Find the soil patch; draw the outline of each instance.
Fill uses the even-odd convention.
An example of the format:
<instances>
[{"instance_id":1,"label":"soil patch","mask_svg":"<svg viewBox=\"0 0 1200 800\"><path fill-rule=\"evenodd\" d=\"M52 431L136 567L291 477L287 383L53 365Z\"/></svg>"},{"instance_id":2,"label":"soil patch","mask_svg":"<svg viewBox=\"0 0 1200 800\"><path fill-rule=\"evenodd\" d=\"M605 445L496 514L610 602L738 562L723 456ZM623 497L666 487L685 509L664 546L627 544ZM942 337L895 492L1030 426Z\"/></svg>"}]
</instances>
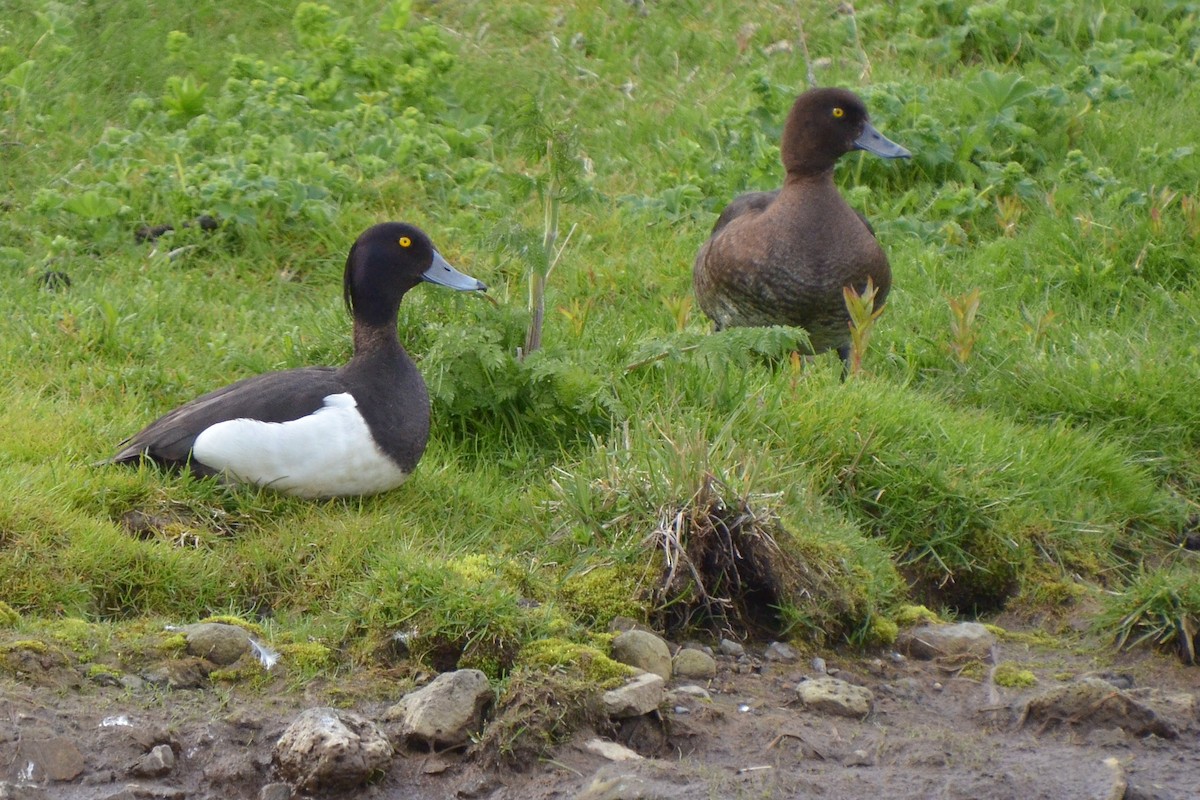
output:
<instances>
[{"instance_id":1,"label":"soil patch","mask_svg":"<svg viewBox=\"0 0 1200 800\"><path fill-rule=\"evenodd\" d=\"M474 760L461 752L425 752L403 748L376 782L341 796L392 800L602 798L772 798L1045 800L1083 799L1190 800L1200 796L1197 691L1199 672L1164 654L1078 650L1019 635L1002 637L993 657L1032 673L1038 683L1013 689L996 684L992 666L914 660L886 651L865 655L823 650L790 664L752 657L764 649L748 646L751 657L717 656L718 674L700 692L675 694L660 712L601 732L643 756L639 759L612 761L588 744L598 733L582 728L545 758L524 760L520 770ZM271 751L283 731L302 710L317 705L340 705L375 720L413 684L374 671L298 686L282 677L266 688L211 683L200 689L168 689L81 668L79 680L43 680L33 673L5 670L0 681L0 797L70 800L185 797L191 800L301 796L280 785ZM1140 697L1168 727L1126 730L1107 699L1101 716L1060 713L1050 725L1028 719L1030 703L1087 675ZM822 667L836 678L871 690L874 709L863 719L832 716L804 708L797 700L796 685L819 674ZM39 757L58 772L40 773ZM41 675L70 669L56 662ZM149 770L145 755L159 756Z\"/></svg>"}]
</instances>

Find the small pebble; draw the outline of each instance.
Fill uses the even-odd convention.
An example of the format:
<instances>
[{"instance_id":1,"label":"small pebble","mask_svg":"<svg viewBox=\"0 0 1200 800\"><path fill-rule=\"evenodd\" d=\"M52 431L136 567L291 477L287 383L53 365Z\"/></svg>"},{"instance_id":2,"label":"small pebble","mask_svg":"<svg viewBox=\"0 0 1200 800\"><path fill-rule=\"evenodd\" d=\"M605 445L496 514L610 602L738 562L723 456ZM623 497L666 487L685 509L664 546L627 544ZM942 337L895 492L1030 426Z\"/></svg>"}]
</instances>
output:
<instances>
[{"instance_id":1,"label":"small pebble","mask_svg":"<svg viewBox=\"0 0 1200 800\"><path fill-rule=\"evenodd\" d=\"M745 713L751 711L751 706L747 704L741 704L738 708L738 712Z\"/></svg>"},{"instance_id":2,"label":"small pebble","mask_svg":"<svg viewBox=\"0 0 1200 800\"><path fill-rule=\"evenodd\" d=\"M944 688L942 684L939 682L934 682L932 686L932 688L936 691L940 691Z\"/></svg>"},{"instance_id":3,"label":"small pebble","mask_svg":"<svg viewBox=\"0 0 1200 800\"><path fill-rule=\"evenodd\" d=\"M825 674L827 670L826 663L824 659L818 656L812 659L811 664L813 671L819 674Z\"/></svg>"},{"instance_id":4,"label":"small pebble","mask_svg":"<svg viewBox=\"0 0 1200 800\"><path fill-rule=\"evenodd\" d=\"M690 709L684 706L674 706L674 712L681 715L690 713Z\"/></svg>"},{"instance_id":5,"label":"small pebble","mask_svg":"<svg viewBox=\"0 0 1200 800\"><path fill-rule=\"evenodd\" d=\"M770 661L776 661L784 663L793 663L797 661L799 657L795 650L788 644L781 642L771 642L767 647L764 653L764 658Z\"/></svg>"},{"instance_id":6,"label":"small pebble","mask_svg":"<svg viewBox=\"0 0 1200 800\"><path fill-rule=\"evenodd\" d=\"M725 655L737 658L745 655L745 649L741 644L735 641L727 639L722 639L719 643L718 648L719 652Z\"/></svg>"}]
</instances>

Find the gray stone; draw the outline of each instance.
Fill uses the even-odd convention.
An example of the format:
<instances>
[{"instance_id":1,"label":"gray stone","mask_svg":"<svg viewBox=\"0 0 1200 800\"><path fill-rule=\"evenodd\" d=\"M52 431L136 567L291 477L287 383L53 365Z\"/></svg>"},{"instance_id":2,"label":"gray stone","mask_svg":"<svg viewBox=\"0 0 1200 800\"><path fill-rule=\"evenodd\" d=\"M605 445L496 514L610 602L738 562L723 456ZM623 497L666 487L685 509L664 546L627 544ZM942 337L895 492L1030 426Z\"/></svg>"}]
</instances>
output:
<instances>
[{"instance_id":1,"label":"gray stone","mask_svg":"<svg viewBox=\"0 0 1200 800\"><path fill-rule=\"evenodd\" d=\"M735 641L727 639L721 639L718 645L718 650L721 654L737 658L745 655L745 650L742 644Z\"/></svg>"},{"instance_id":2,"label":"gray stone","mask_svg":"<svg viewBox=\"0 0 1200 800\"><path fill-rule=\"evenodd\" d=\"M692 684L686 684L677 687L668 694L676 699L686 697L698 700L707 701L711 701L711 694L703 687Z\"/></svg>"},{"instance_id":3,"label":"gray stone","mask_svg":"<svg viewBox=\"0 0 1200 800\"><path fill-rule=\"evenodd\" d=\"M614 762L623 761L635 761L644 759L641 755L627 747L612 741L598 738L592 738L583 743L583 749Z\"/></svg>"},{"instance_id":4,"label":"gray stone","mask_svg":"<svg viewBox=\"0 0 1200 800\"><path fill-rule=\"evenodd\" d=\"M1021 725L1028 722L1039 723L1042 729L1055 724L1069 724L1086 730L1120 728L1136 736L1154 735L1167 739L1176 739L1179 734L1176 727L1152 708L1134 697L1128 692L1118 689L1106 681L1096 678L1083 678L1064 686L1055 687L1033 697L1026 703L1021 715Z\"/></svg>"},{"instance_id":5,"label":"gray stone","mask_svg":"<svg viewBox=\"0 0 1200 800\"><path fill-rule=\"evenodd\" d=\"M833 677L823 676L801 682L797 687L797 694L802 703L808 708L825 713L842 716L862 718L870 713L873 701L873 695L870 690Z\"/></svg>"},{"instance_id":6,"label":"gray stone","mask_svg":"<svg viewBox=\"0 0 1200 800\"><path fill-rule=\"evenodd\" d=\"M145 685L145 681L140 677L133 674L125 673L120 676L118 680L121 687L129 691L134 692L142 690Z\"/></svg>"},{"instance_id":7,"label":"gray stone","mask_svg":"<svg viewBox=\"0 0 1200 800\"><path fill-rule=\"evenodd\" d=\"M495 696L485 674L478 670L467 669L441 674L426 686L408 694L385 712L385 719L400 721L402 734L432 747L458 747L468 744L472 735L482 729L485 713L494 702Z\"/></svg>"},{"instance_id":8,"label":"gray stone","mask_svg":"<svg viewBox=\"0 0 1200 800\"><path fill-rule=\"evenodd\" d=\"M188 796L184 790L170 787L152 786L145 786L138 784L127 784L125 787L106 797L105 800L184 800Z\"/></svg>"},{"instance_id":9,"label":"gray stone","mask_svg":"<svg viewBox=\"0 0 1200 800\"><path fill-rule=\"evenodd\" d=\"M49 795L45 789L35 785L12 783L0 781L0 800L49 800Z\"/></svg>"},{"instance_id":10,"label":"gray stone","mask_svg":"<svg viewBox=\"0 0 1200 800\"><path fill-rule=\"evenodd\" d=\"M966 656L987 660L996 641L996 637L981 624L971 622L950 624L926 624L901 634L899 641L900 648L909 655L921 659L932 659L941 657Z\"/></svg>"},{"instance_id":11,"label":"gray stone","mask_svg":"<svg viewBox=\"0 0 1200 800\"><path fill-rule=\"evenodd\" d=\"M576 796L575 800L647 800L656 799L660 796L649 781L634 775L618 775L613 777L603 776L598 776Z\"/></svg>"},{"instance_id":12,"label":"gray stone","mask_svg":"<svg viewBox=\"0 0 1200 800\"><path fill-rule=\"evenodd\" d=\"M683 649L678 652L672 662L672 672L677 678L686 679L712 679L716 673L716 662L712 657L702 651L693 649Z\"/></svg>"},{"instance_id":13,"label":"gray stone","mask_svg":"<svg viewBox=\"0 0 1200 800\"><path fill-rule=\"evenodd\" d=\"M1189 692L1181 692L1167 691L1154 687L1146 687L1128 690L1128 695L1132 698L1149 706L1162 715L1178 723L1181 728L1188 727L1192 721L1200 720L1200 709L1197 696Z\"/></svg>"},{"instance_id":14,"label":"gray stone","mask_svg":"<svg viewBox=\"0 0 1200 800\"><path fill-rule=\"evenodd\" d=\"M219 665L226 666L231 665L251 650L248 631L238 626L221 623L199 623L183 627L182 631L187 641L187 652L192 655L204 658Z\"/></svg>"},{"instance_id":15,"label":"gray stone","mask_svg":"<svg viewBox=\"0 0 1200 800\"><path fill-rule=\"evenodd\" d=\"M613 660L659 675L665 681L671 678L671 658L670 651L665 641L653 633L634 629L619 634L613 640L611 653Z\"/></svg>"},{"instance_id":16,"label":"gray stone","mask_svg":"<svg viewBox=\"0 0 1200 800\"><path fill-rule=\"evenodd\" d=\"M187 689L200 688L208 685L208 675L213 669L213 664L206 659L198 657L185 657L165 661L149 668L140 676L148 683L155 686L165 686L172 689Z\"/></svg>"},{"instance_id":17,"label":"gray stone","mask_svg":"<svg viewBox=\"0 0 1200 800\"><path fill-rule=\"evenodd\" d=\"M788 664L794 663L799 660L799 656L793 647L785 643L779 642L773 642L769 644L764 653L764 659L771 661Z\"/></svg>"},{"instance_id":18,"label":"gray stone","mask_svg":"<svg viewBox=\"0 0 1200 800\"><path fill-rule=\"evenodd\" d=\"M259 800L291 800L293 794L290 785L285 783L272 783L263 786L259 793Z\"/></svg>"},{"instance_id":19,"label":"gray stone","mask_svg":"<svg viewBox=\"0 0 1200 800\"><path fill-rule=\"evenodd\" d=\"M655 769L654 760L643 760L612 763L600 768L572 800L693 800L698 797L716 796L709 786L689 781L678 774L677 769Z\"/></svg>"},{"instance_id":20,"label":"gray stone","mask_svg":"<svg viewBox=\"0 0 1200 800\"><path fill-rule=\"evenodd\" d=\"M638 716L657 709L664 697L665 682L662 677L654 673L646 672L635 677L623 686L605 692L602 698L603 705L610 718L617 719Z\"/></svg>"},{"instance_id":21,"label":"gray stone","mask_svg":"<svg viewBox=\"0 0 1200 800\"><path fill-rule=\"evenodd\" d=\"M275 745L274 758L282 776L289 782L306 792L349 789L359 786L386 769L393 755L393 749L386 735L372 722L353 712L326 707L316 707L302 712L288 727Z\"/></svg>"},{"instance_id":22,"label":"gray stone","mask_svg":"<svg viewBox=\"0 0 1200 800\"><path fill-rule=\"evenodd\" d=\"M823 674L827 673L827 665L824 659L818 656L812 659L810 663L814 672L818 674Z\"/></svg>"},{"instance_id":23,"label":"gray stone","mask_svg":"<svg viewBox=\"0 0 1200 800\"><path fill-rule=\"evenodd\" d=\"M22 740L14 760L19 765L19 772L23 780L30 782L61 781L71 781L84 771L84 758L72 740L62 737L54 737L40 740Z\"/></svg>"},{"instance_id":24,"label":"gray stone","mask_svg":"<svg viewBox=\"0 0 1200 800\"><path fill-rule=\"evenodd\" d=\"M171 771L175 765L175 758L173 750L169 745L162 744L156 746L136 760L130 768L131 774L140 777L160 777Z\"/></svg>"}]
</instances>

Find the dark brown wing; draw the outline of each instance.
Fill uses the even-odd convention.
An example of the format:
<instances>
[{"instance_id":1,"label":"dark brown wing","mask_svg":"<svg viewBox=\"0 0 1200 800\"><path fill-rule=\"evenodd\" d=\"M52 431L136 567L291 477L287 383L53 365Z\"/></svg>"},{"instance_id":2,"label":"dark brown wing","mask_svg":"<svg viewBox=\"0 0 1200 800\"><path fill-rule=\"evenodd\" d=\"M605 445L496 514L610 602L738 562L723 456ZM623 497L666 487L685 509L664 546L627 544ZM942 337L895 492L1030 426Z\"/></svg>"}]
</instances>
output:
<instances>
[{"instance_id":1,"label":"dark brown wing","mask_svg":"<svg viewBox=\"0 0 1200 800\"><path fill-rule=\"evenodd\" d=\"M188 463L195 440L200 433L214 424L234 419L245 418L271 422L286 422L311 414L322 406L325 397L346 391L337 371L329 367L311 367L263 374L247 378L199 397L171 411L122 443L122 448L110 461L115 463L132 462L147 458L169 466L182 466ZM201 465L192 465L195 471L202 474L207 472Z\"/></svg>"}]
</instances>

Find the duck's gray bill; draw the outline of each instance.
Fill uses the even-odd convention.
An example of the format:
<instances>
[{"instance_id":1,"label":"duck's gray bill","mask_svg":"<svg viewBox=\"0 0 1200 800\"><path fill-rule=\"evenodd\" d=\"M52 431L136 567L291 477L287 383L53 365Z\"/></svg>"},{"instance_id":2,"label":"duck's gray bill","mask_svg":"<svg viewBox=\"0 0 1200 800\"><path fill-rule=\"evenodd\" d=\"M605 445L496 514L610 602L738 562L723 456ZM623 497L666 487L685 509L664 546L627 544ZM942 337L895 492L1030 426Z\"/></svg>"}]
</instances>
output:
<instances>
[{"instance_id":1,"label":"duck's gray bill","mask_svg":"<svg viewBox=\"0 0 1200 800\"><path fill-rule=\"evenodd\" d=\"M854 141L856 148L870 152L884 158L906 158L911 157L910 151L885 137L869 123L865 123L862 134Z\"/></svg>"},{"instance_id":2,"label":"duck's gray bill","mask_svg":"<svg viewBox=\"0 0 1200 800\"><path fill-rule=\"evenodd\" d=\"M452 266L435 249L431 266L423 273L422 278L435 284L462 291L486 291L487 286L480 281L459 271Z\"/></svg>"}]
</instances>

